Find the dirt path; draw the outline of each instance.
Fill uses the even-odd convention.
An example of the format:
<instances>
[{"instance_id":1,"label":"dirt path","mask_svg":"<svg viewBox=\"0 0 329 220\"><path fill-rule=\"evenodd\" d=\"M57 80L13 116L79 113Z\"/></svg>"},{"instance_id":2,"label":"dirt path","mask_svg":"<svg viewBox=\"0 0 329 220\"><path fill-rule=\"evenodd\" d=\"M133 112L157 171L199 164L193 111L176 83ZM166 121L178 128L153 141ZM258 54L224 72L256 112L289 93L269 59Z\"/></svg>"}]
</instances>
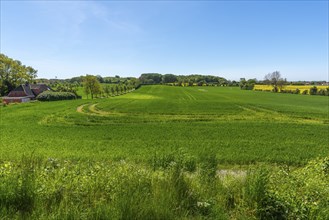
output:
<instances>
[{"instance_id":1,"label":"dirt path","mask_svg":"<svg viewBox=\"0 0 329 220\"><path fill-rule=\"evenodd\" d=\"M76 111L80 113L84 113L83 110L83 108L87 105L89 104L82 104L84 105L78 106Z\"/></svg>"}]
</instances>

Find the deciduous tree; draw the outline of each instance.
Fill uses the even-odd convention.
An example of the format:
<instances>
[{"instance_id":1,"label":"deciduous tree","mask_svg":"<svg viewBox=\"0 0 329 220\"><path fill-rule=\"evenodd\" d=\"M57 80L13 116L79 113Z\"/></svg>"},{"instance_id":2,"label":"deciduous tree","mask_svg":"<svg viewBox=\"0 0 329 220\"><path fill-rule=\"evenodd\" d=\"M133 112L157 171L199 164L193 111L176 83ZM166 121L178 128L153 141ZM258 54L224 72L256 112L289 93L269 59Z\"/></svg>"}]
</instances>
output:
<instances>
[{"instance_id":1,"label":"deciduous tree","mask_svg":"<svg viewBox=\"0 0 329 220\"><path fill-rule=\"evenodd\" d=\"M19 60L15 60L6 56L6 55L0 53L0 95L5 95L9 93L10 91L19 85L27 82L32 83L33 79L37 77L37 70L33 69L32 67L23 65Z\"/></svg>"},{"instance_id":2,"label":"deciduous tree","mask_svg":"<svg viewBox=\"0 0 329 220\"><path fill-rule=\"evenodd\" d=\"M264 82L269 85L271 85L273 86L273 90L274 92L278 92L278 86L279 86L281 90L285 82L283 78L281 78L281 75L279 71L274 71L274 72L266 74L264 78Z\"/></svg>"},{"instance_id":3,"label":"deciduous tree","mask_svg":"<svg viewBox=\"0 0 329 220\"><path fill-rule=\"evenodd\" d=\"M84 78L84 91L87 96L87 98L90 93L92 100L94 97L94 95L99 94L100 94L101 90L101 85L97 79L97 77L92 75L86 75Z\"/></svg>"}]
</instances>

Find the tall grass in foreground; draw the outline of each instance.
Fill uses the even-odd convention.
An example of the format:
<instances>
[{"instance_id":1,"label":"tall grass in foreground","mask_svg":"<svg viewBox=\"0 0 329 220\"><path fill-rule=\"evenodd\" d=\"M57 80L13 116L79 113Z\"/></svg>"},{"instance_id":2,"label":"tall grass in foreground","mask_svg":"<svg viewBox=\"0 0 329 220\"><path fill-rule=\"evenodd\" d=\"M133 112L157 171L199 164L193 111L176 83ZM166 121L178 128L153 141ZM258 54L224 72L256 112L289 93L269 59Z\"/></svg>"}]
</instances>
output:
<instances>
[{"instance_id":1,"label":"tall grass in foreground","mask_svg":"<svg viewBox=\"0 0 329 220\"><path fill-rule=\"evenodd\" d=\"M154 166L154 161L147 165L134 164L123 161L117 162L95 161L74 161L50 159L45 160L37 157L24 157L18 162L5 161L0 164L0 219L310 219L329 219L329 158L315 160L310 162L307 166L291 170L287 167L275 167L270 169L263 166L250 168L247 172L227 171L212 171L216 166L212 155L202 155L211 160L196 162L196 168L191 170L191 159L185 153L171 157L170 162Z\"/></svg>"}]
</instances>

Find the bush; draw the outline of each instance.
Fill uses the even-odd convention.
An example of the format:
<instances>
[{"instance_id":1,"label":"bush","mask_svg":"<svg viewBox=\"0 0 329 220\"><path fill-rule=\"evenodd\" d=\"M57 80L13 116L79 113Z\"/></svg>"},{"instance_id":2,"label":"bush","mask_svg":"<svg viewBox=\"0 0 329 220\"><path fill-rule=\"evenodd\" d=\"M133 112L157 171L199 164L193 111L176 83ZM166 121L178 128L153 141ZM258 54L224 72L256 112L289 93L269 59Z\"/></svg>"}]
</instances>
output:
<instances>
[{"instance_id":1,"label":"bush","mask_svg":"<svg viewBox=\"0 0 329 220\"><path fill-rule=\"evenodd\" d=\"M253 90L254 86L254 84L242 84L244 85L240 85L240 89L245 90Z\"/></svg>"},{"instance_id":2,"label":"bush","mask_svg":"<svg viewBox=\"0 0 329 220\"><path fill-rule=\"evenodd\" d=\"M42 101L51 101L66 100L70 100L77 99L77 96L74 94L70 92L61 92L45 91L37 96L37 100Z\"/></svg>"},{"instance_id":3,"label":"bush","mask_svg":"<svg viewBox=\"0 0 329 220\"><path fill-rule=\"evenodd\" d=\"M314 87L310 88L310 95L316 95L317 93L317 87L316 86L312 86Z\"/></svg>"},{"instance_id":4,"label":"bush","mask_svg":"<svg viewBox=\"0 0 329 220\"><path fill-rule=\"evenodd\" d=\"M328 176L329 168L329 157L322 159L318 159L311 161L304 167L292 170L288 168L280 170L272 174L271 181L271 189L268 191L272 193L272 197L276 202L271 205L278 210L284 209L284 217L288 219L329 219L329 192L328 188L329 174Z\"/></svg>"},{"instance_id":5,"label":"bush","mask_svg":"<svg viewBox=\"0 0 329 220\"><path fill-rule=\"evenodd\" d=\"M327 94L326 90L322 89L321 88L318 92L317 90L317 95L322 95L323 96L327 95Z\"/></svg>"},{"instance_id":6,"label":"bush","mask_svg":"<svg viewBox=\"0 0 329 220\"><path fill-rule=\"evenodd\" d=\"M283 89L279 91L282 93L289 93L293 94L295 92L292 90L283 90Z\"/></svg>"},{"instance_id":7,"label":"bush","mask_svg":"<svg viewBox=\"0 0 329 220\"><path fill-rule=\"evenodd\" d=\"M274 92L278 92L279 90L277 86L274 86L273 90L271 91Z\"/></svg>"}]
</instances>

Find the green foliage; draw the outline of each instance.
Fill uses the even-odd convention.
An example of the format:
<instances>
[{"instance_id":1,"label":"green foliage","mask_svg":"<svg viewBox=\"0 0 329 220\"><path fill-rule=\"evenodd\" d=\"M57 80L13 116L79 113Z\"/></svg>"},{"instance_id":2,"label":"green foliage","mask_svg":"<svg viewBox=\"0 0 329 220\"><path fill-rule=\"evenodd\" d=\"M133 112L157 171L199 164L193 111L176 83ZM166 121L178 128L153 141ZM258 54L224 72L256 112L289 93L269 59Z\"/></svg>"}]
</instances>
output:
<instances>
[{"instance_id":1,"label":"green foliage","mask_svg":"<svg viewBox=\"0 0 329 220\"><path fill-rule=\"evenodd\" d=\"M199 86L208 85L216 85L225 86L229 84L227 80L222 77L207 75L196 75L198 74L184 76L186 75L181 75L177 76L173 74L167 74L163 75L158 73L143 73L139 78L140 82L143 84L164 84L182 86L191 86L195 85Z\"/></svg>"},{"instance_id":2,"label":"green foliage","mask_svg":"<svg viewBox=\"0 0 329 220\"><path fill-rule=\"evenodd\" d=\"M217 155L215 150L211 148L207 148L209 149L205 149L200 153L199 157L199 161L201 169L201 174L207 182L213 180L217 173L218 159L217 161L216 155Z\"/></svg>"},{"instance_id":3,"label":"green foliage","mask_svg":"<svg viewBox=\"0 0 329 220\"><path fill-rule=\"evenodd\" d=\"M317 95L328 96L329 96L329 88L325 89L321 89L317 91Z\"/></svg>"},{"instance_id":4,"label":"green foliage","mask_svg":"<svg viewBox=\"0 0 329 220\"><path fill-rule=\"evenodd\" d=\"M40 162L32 158L15 163L5 162L0 164L0 218L14 218L18 216L22 218L38 218L55 219L71 217L75 218L100 219L104 217L112 219L171 219L201 216L204 214L198 210L198 197L193 188L191 182L177 164L172 166L164 172L153 172L147 169L122 161L115 163L108 162L82 161L77 162L65 160L50 159ZM17 188L15 182L19 183Z\"/></svg>"},{"instance_id":5,"label":"green foliage","mask_svg":"<svg viewBox=\"0 0 329 220\"><path fill-rule=\"evenodd\" d=\"M281 88L280 93L285 93L296 94L300 94L300 90L298 88L294 90L288 90L282 89ZM307 90L306 90L302 91L305 92L306 91L307 94Z\"/></svg>"},{"instance_id":6,"label":"green foliage","mask_svg":"<svg viewBox=\"0 0 329 220\"><path fill-rule=\"evenodd\" d=\"M329 219L329 199L328 189L329 158L324 158L311 161L306 166L298 168L259 166L252 166L244 175L227 170L227 174L214 177L212 181L205 181L201 172L205 167L200 167L192 174L183 170L180 163L173 163L164 170L153 170L135 163L122 160L118 161L62 160L52 158L24 157L16 162L4 161L0 162L0 219L62 219L73 218L100 219L104 218L119 219L242 219Z\"/></svg>"},{"instance_id":7,"label":"green foliage","mask_svg":"<svg viewBox=\"0 0 329 220\"><path fill-rule=\"evenodd\" d=\"M286 79L285 81L282 77L281 79L281 75L279 71L274 71L274 72L266 74L264 78L264 82L269 85L272 85L274 88L281 87L286 83ZM278 91L273 91L276 92Z\"/></svg>"},{"instance_id":8,"label":"green foliage","mask_svg":"<svg viewBox=\"0 0 329 220\"><path fill-rule=\"evenodd\" d=\"M249 207L254 207L252 208L256 210L256 214L259 219L283 219L284 209L280 205L276 204L276 201L272 199L271 195L269 193L269 189L270 171L265 167L261 166L253 170L250 170L246 178L245 195Z\"/></svg>"},{"instance_id":9,"label":"green foliage","mask_svg":"<svg viewBox=\"0 0 329 220\"><path fill-rule=\"evenodd\" d=\"M178 149L174 149L170 152L163 152L155 151L154 156L151 158L150 163L153 169L153 170L162 169L166 169L174 165L185 171L194 172L196 169L197 164L197 160L195 156L190 155L185 149L180 148Z\"/></svg>"},{"instance_id":10,"label":"green foliage","mask_svg":"<svg viewBox=\"0 0 329 220\"><path fill-rule=\"evenodd\" d=\"M270 191L272 194L274 199L279 202L284 209L285 217L289 219L328 219L329 215L329 188L328 184L329 180L328 171L329 158L324 158L311 161L304 167L290 170L288 167L278 170L271 179L271 187Z\"/></svg>"},{"instance_id":11,"label":"green foliage","mask_svg":"<svg viewBox=\"0 0 329 220\"><path fill-rule=\"evenodd\" d=\"M53 101L66 100L70 100L77 99L77 97L74 93L68 92L60 92L46 91L44 92L43 92L37 96L37 100L42 101Z\"/></svg>"},{"instance_id":12,"label":"green foliage","mask_svg":"<svg viewBox=\"0 0 329 220\"><path fill-rule=\"evenodd\" d=\"M279 88L277 86L273 86L272 92L276 92L274 93L279 92Z\"/></svg>"},{"instance_id":13,"label":"green foliage","mask_svg":"<svg viewBox=\"0 0 329 220\"><path fill-rule=\"evenodd\" d=\"M32 80L37 77L37 70L33 69L32 67L23 65L19 60L15 60L6 56L6 55L0 53L0 96L5 95L9 94L8 93L19 85L27 82L32 83Z\"/></svg>"},{"instance_id":14,"label":"green foliage","mask_svg":"<svg viewBox=\"0 0 329 220\"><path fill-rule=\"evenodd\" d=\"M166 74L162 76L162 82L165 83L173 83L177 82L177 76L176 76L173 74Z\"/></svg>"},{"instance_id":15,"label":"green foliage","mask_svg":"<svg viewBox=\"0 0 329 220\"><path fill-rule=\"evenodd\" d=\"M53 88L58 92L67 92L72 93L76 95L78 97L77 91L79 86L79 84L75 82L76 83L63 82L65 83L56 83Z\"/></svg>"},{"instance_id":16,"label":"green foliage","mask_svg":"<svg viewBox=\"0 0 329 220\"><path fill-rule=\"evenodd\" d=\"M314 87L310 88L310 92L309 90L310 95L316 95L318 90L316 86L312 86Z\"/></svg>"},{"instance_id":17,"label":"green foliage","mask_svg":"<svg viewBox=\"0 0 329 220\"><path fill-rule=\"evenodd\" d=\"M93 99L95 95L97 95L101 94L103 90L100 83L97 78L96 76L88 75L87 74L84 78L83 83L84 87L84 91L87 96L90 94L92 99Z\"/></svg>"},{"instance_id":18,"label":"green foliage","mask_svg":"<svg viewBox=\"0 0 329 220\"><path fill-rule=\"evenodd\" d=\"M320 96L296 96L281 94L251 92L229 87L201 87L144 86L130 93L97 100L73 100L69 102L39 102L10 105L1 109L0 200L0 219L107 219L262 219L328 219L328 159L315 160L304 166L310 159L329 154L327 142L328 118L328 98ZM22 152L33 152L43 159L20 160ZM257 167L261 161L265 165Z\"/></svg>"},{"instance_id":19,"label":"green foliage","mask_svg":"<svg viewBox=\"0 0 329 220\"><path fill-rule=\"evenodd\" d=\"M245 90L253 90L255 83L256 85L257 80L255 79L248 79L250 80L241 79L239 85L240 89Z\"/></svg>"},{"instance_id":20,"label":"green foliage","mask_svg":"<svg viewBox=\"0 0 329 220\"><path fill-rule=\"evenodd\" d=\"M139 76L139 80L140 80L142 84L160 84L162 81L162 75L158 73L143 73L145 74L141 74L140 78Z\"/></svg>"},{"instance_id":21,"label":"green foliage","mask_svg":"<svg viewBox=\"0 0 329 220\"><path fill-rule=\"evenodd\" d=\"M124 158L149 163L154 155L154 151L158 152L159 157L170 157L178 149L183 149L191 158L191 164L203 154L204 149L214 152L214 156L219 163L232 164L248 164L256 161L282 163L298 165L317 156L329 153L326 143L328 126L327 119L328 109L327 98L322 96L296 96L280 94L251 92L229 87L180 87L158 86L144 86L127 94L92 101L84 99L67 102L40 102L11 105L1 109L2 120L0 125L1 133L1 151L0 158L15 158L20 157L20 152L27 152L31 148L43 155L50 155L61 158L107 158L111 159ZM77 112L77 108L83 105L82 113Z\"/></svg>"}]
</instances>

